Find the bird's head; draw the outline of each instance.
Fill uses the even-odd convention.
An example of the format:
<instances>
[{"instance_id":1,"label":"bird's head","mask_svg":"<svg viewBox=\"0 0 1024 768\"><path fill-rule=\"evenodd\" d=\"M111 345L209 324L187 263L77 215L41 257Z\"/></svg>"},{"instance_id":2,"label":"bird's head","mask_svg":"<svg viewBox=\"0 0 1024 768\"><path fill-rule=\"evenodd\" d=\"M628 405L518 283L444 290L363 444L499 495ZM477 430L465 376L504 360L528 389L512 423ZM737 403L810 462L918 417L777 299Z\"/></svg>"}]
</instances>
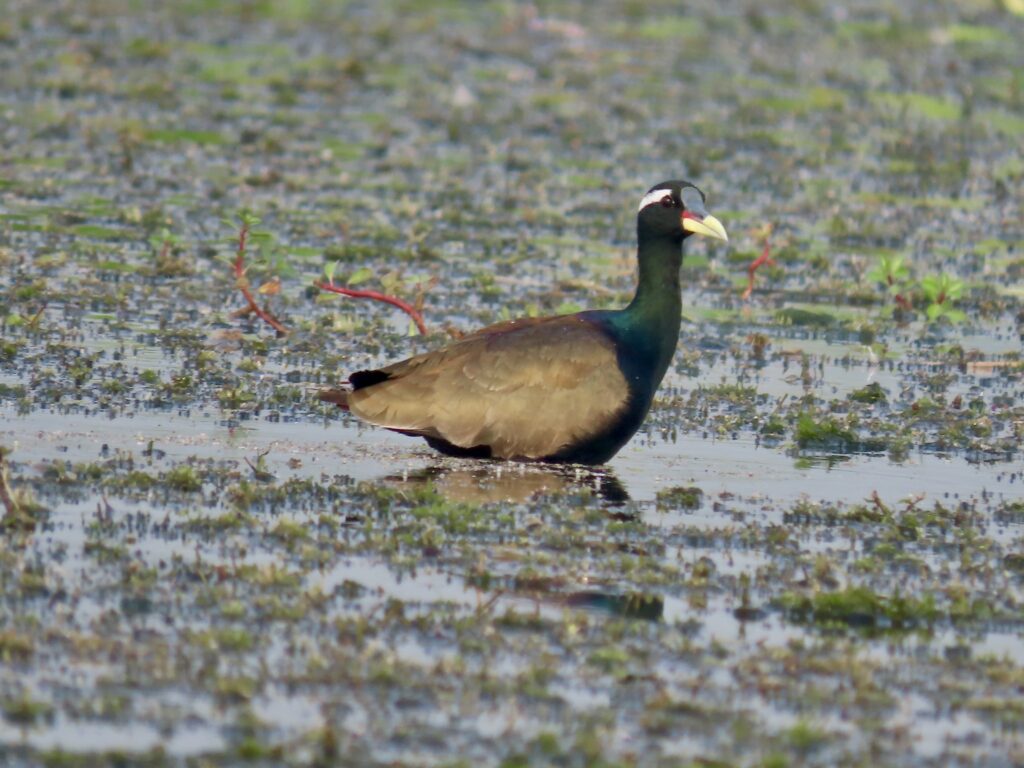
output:
<instances>
[{"instance_id":1,"label":"bird's head","mask_svg":"<svg viewBox=\"0 0 1024 768\"><path fill-rule=\"evenodd\" d=\"M688 181L667 181L654 186L645 194L640 203L638 213L638 228L642 233L682 240L692 234L701 234L728 242L728 236L721 222L706 211L704 193Z\"/></svg>"}]
</instances>

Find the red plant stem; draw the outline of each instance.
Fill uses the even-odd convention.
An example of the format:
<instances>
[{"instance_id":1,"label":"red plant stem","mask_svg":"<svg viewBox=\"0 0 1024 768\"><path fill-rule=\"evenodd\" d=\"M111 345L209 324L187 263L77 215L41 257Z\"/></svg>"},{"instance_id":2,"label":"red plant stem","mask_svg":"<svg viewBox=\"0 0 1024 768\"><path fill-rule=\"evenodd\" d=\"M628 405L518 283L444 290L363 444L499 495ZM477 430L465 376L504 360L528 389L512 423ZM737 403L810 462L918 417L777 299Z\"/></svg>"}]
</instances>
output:
<instances>
[{"instance_id":1,"label":"red plant stem","mask_svg":"<svg viewBox=\"0 0 1024 768\"><path fill-rule=\"evenodd\" d=\"M761 255L748 266L748 285L743 294L743 300L749 299L754 289L754 277L757 270L764 265L775 266L776 262L770 257L770 245L766 242Z\"/></svg>"},{"instance_id":2,"label":"red plant stem","mask_svg":"<svg viewBox=\"0 0 1024 768\"><path fill-rule=\"evenodd\" d=\"M415 323L421 335L427 335L428 331L424 320L420 312L413 306L407 302L397 297L372 290L358 290L335 285L331 282L318 281L314 285L322 290L354 298L364 298L387 303L404 311Z\"/></svg>"},{"instance_id":3,"label":"red plant stem","mask_svg":"<svg viewBox=\"0 0 1024 768\"><path fill-rule=\"evenodd\" d=\"M288 329L270 313L259 306L248 285L248 281L245 277L244 260L248 230L248 226L244 223L239 232L238 243L234 265L234 273L236 277L238 287L247 301L250 310L276 330L281 336L289 333Z\"/></svg>"}]
</instances>

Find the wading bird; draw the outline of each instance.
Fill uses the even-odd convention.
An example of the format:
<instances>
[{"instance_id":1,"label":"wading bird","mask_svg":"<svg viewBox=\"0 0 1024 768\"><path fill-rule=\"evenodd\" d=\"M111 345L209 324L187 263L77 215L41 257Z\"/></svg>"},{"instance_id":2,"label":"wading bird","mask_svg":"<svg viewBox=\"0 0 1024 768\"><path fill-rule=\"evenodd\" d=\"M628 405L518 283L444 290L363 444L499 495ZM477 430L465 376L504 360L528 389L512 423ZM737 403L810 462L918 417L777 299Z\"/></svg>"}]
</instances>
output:
<instances>
[{"instance_id":1,"label":"wading bird","mask_svg":"<svg viewBox=\"0 0 1024 768\"><path fill-rule=\"evenodd\" d=\"M445 347L378 369L352 373L347 387L322 391L320 398L337 404L367 422L404 434L422 437L434 448L448 455L515 460L599 464L611 459L641 426L676 349L681 321L680 270L685 239L694 233L728 241L724 226L705 209L705 195L687 181L670 181L655 185L641 198L637 218L639 282L631 304L621 310L591 310L563 316L518 319L488 326Z\"/></svg>"}]
</instances>

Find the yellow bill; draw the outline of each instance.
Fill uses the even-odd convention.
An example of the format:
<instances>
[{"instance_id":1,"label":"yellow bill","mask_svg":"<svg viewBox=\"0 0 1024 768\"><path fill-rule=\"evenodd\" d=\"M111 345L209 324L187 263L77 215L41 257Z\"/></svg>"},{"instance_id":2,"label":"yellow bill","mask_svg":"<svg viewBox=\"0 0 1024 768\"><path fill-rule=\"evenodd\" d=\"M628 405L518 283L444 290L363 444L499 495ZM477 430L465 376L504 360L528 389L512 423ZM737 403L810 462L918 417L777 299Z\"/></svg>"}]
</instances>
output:
<instances>
[{"instance_id":1,"label":"yellow bill","mask_svg":"<svg viewBox=\"0 0 1024 768\"><path fill-rule=\"evenodd\" d=\"M684 230L692 233L707 236L728 242L728 236L724 227L718 219L709 214L699 219L691 215L688 216L684 214L682 221L682 226Z\"/></svg>"}]
</instances>

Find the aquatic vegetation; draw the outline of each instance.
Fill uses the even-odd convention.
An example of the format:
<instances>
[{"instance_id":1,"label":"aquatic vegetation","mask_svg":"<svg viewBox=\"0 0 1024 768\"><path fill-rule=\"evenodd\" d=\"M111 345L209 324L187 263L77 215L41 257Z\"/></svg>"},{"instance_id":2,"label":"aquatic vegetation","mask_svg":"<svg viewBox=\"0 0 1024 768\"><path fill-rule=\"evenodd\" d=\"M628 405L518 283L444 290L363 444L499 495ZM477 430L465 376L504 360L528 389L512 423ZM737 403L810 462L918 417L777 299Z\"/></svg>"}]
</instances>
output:
<instances>
[{"instance_id":1,"label":"aquatic vegetation","mask_svg":"<svg viewBox=\"0 0 1024 768\"><path fill-rule=\"evenodd\" d=\"M813 622L823 627L840 626L857 627L886 630L906 630L931 627L941 615L930 596L920 599L895 594L890 596L880 595L866 587L852 587L845 590L833 592L821 592L811 596L788 593L778 598L778 605L796 620Z\"/></svg>"},{"instance_id":2,"label":"aquatic vegetation","mask_svg":"<svg viewBox=\"0 0 1024 768\"><path fill-rule=\"evenodd\" d=\"M805 412L798 417L794 434L794 438L798 447L842 452L873 451L884 450L885 444L884 440L869 438L862 439L851 429L838 420L830 417L816 418L814 414Z\"/></svg>"},{"instance_id":3,"label":"aquatic vegetation","mask_svg":"<svg viewBox=\"0 0 1024 768\"><path fill-rule=\"evenodd\" d=\"M9 467L7 459L9 451L6 447L0 445L0 502L5 510L0 523L0 528L10 531L22 531L29 532L34 530L37 524L44 516L46 509L36 501L31 492L25 488L16 489L11 486Z\"/></svg>"},{"instance_id":4,"label":"aquatic vegetation","mask_svg":"<svg viewBox=\"0 0 1024 768\"><path fill-rule=\"evenodd\" d=\"M767 241L760 256L749 265L747 270L748 274L748 284L742 295L743 300L749 299L753 292L754 286L754 279L756 271L761 267L766 265L771 266L776 266L775 260L770 257L770 248Z\"/></svg>"},{"instance_id":5,"label":"aquatic vegetation","mask_svg":"<svg viewBox=\"0 0 1024 768\"><path fill-rule=\"evenodd\" d=\"M854 402L868 404L886 403L888 399L886 392L878 382L871 382L864 387L850 393L849 399Z\"/></svg>"},{"instance_id":6,"label":"aquatic vegetation","mask_svg":"<svg viewBox=\"0 0 1024 768\"><path fill-rule=\"evenodd\" d=\"M253 294L246 274L247 270L246 264L247 248L254 243L267 244L271 239L270 233L252 229L260 223L260 219L249 211L239 212L237 223L226 219L222 223L238 232L233 239L236 243L235 256L233 263L233 271L236 281L236 286L247 302L247 311L252 313L275 329L281 335L287 334L288 330L277 318L264 307L260 307ZM258 288L258 292L265 295L272 295L279 292L279 279L276 275Z\"/></svg>"},{"instance_id":7,"label":"aquatic vegetation","mask_svg":"<svg viewBox=\"0 0 1024 768\"><path fill-rule=\"evenodd\" d=\"M364 267L351 274L346 281L345 287L334 284L334 276L338 261L326 263L324 270L324 276L326 280L314 283L318 288L324 291L354 298L364 298L390 304L399 308L408 315L421 335L428 335L427 326L419 309L408 302L394 295L368 289L354 289L350 286L358 284L372 277L374 273L368 268ZM424 285L421 281L419 297L417 303L422 305ZM383 282L396 282L394 278L389 281L386 275Z\"/></svg>"},{"instance_id":8,"label":"aquatic vegetation","mask_svg":"<svg viewBox=\"0 0 1024 768\"><path fill-rule=\"evenodd\" d=\"M867 274L867 278L884 285L899 307L903 309L910 309L910 300L904 295L907 289L910 273L909 267L905 263L905 257L901 254L881 253L878 262Z\"/></svg>"},{"instance_id":9,"label":"aquatic vegetation","mask_svg":"<svg viewBox=\"0 0 1024 768\"><path fill-rule=\"evenodd\" d=\"M676 508L691 510L700 508L703 502L703 491L697 487L671 487L658 492L657 499L659 507Z\"/></svg>"},{"instance_id":10,"label":"aquatic vegetation","mask_svg":"<svg viewBox=\"0 0 1024 768\"><path fill-rule=\"evenodd\" d=\"M946 273L939 275L931 275L924 277L921 281L921 290L928 303L926 314L930 321L936 321L943 318L953 323L961 322L966 318L966 314L961 310L953 306L954 302L961 297L964 287L963 281Z\"/></svg>"},{"instance_id":11,"label":"aquatic vegetation","mask_svg":"<svg viewBox=\"0 0 1024 768\"><path fill-rule=\"evenodd\" d=\"M945 272L938 275L926 275L915 285L911 279L911 274L903 255L884 253L879 256L879 261L867 274L867 278L884 285L900 309L908 311L912 309L915 293L919 294L925 305L925 314L930 323L944 319L952 323L958 323L966 320L966 313L953 305L961 297L965 287L963 281Z\"/></svg>"}]
</instances>

